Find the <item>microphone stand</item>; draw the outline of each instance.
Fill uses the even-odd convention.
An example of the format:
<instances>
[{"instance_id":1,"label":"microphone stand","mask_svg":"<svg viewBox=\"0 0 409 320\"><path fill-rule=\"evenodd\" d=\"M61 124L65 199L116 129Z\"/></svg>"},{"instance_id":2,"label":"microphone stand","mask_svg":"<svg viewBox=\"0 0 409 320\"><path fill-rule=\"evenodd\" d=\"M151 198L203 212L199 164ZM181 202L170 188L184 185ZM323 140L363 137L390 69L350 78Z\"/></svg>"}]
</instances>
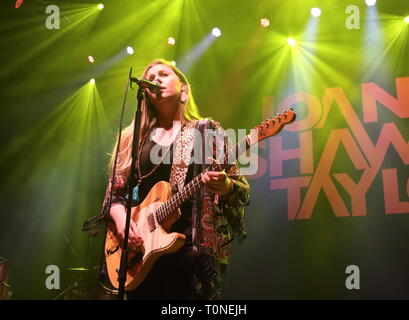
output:
<instances>
[{"instance_id":1,"label":"microphone stand","mask_svg":"<svg viewBox=\"0 0 409 320\"><path fill-rule=\"evenodd\" d=\"M136 160L138 153L139 145L139 141L141 121L141 107L144 96L144 91L142 86L131 77L132 69L131 67L129 78L130 85L132 89L132 82L135 81L139 86L137 94L137 101L138 99L137 108L134 118L134 128L132 150L132 161L130 173L127 185L128 190L128 196L126 206L126 221L120 264L118 275L118 280L119 284L118 291L118 300L124 300L126 278L128 266L128 245L129 233L131 214L132 203L133 197L133 189L136 184L135 176L136 170ZM119 151L119 141L117 149Z\"/></svg>"}]
</instances>

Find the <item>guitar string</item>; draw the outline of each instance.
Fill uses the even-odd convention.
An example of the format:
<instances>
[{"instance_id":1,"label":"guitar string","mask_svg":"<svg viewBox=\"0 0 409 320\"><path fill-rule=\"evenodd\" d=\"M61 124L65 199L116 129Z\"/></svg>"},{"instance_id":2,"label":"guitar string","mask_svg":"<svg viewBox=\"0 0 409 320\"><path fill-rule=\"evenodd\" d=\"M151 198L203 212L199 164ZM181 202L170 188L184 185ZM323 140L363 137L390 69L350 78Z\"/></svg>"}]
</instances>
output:
<instances>
[{"instance_id":1,"label":"guitar string","mask_svg":"<svg viewBox=\"0 0 409 320\"><path fill-rule=\"evenodd\" d=\"M159 208L155 210L152 214L157 216L159 210L163 210L170 209L172 205L176 203L176 201L170 199L173 199L175 195L174 195L160 206ZM189 185L191 182L193 186L197 183L199 188L202 186L200 186L201 180L198 179L199 176L203 176L202 175L207 169L203 171L203 172L190 182L189 181ZM144 227L149 223L146 218L146 220L142 225L137 227L137 231L140 232L141 232ZM172 212L176 209L172 210L170 211ZM186 184L185 189L187 186ZM196 180L197 182L194 181Z\"/></svg>"}]
</instances>

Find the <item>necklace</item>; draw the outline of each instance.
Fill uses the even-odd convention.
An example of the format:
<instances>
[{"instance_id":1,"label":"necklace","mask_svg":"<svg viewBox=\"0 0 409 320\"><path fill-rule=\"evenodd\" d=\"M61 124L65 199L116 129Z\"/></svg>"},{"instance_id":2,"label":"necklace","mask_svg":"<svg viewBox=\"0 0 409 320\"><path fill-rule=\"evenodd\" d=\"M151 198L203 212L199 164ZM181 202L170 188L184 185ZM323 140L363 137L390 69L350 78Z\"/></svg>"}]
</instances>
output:
<instances>
[{"instance_id":1,"label":"necklace","mask_svg":"<svg viewBox=\"0 0 409 320\"><path fill-rule=\"evenodd\" d=\"M161 162L158 163L150 172L145 175L142 175L140 165L140 161L144 144L147 137L153 128L151 126L142 139L138 154L136 161L137 177L137 182L132 191L132 200L138 202L139 202L139 187L143 179L144 179L150 176L158 169L161 164ZM171 143L168 148L168 149L163 156L164 157L166 156L170 149L172 145ZM125 198L128 199L128 195L126 195Z\"/></svg>"},{"instance_id":2,"label":"necklace","mask_svg":"<svg viewBox=\"0 0 409 320\"><path fill-rule=\"evenodd\" d=\"M142 154L142 150L145 143L147 137L150 133L152 130L152 126L147 132L143 138L141 144L136 163L137 167L137 171L138 177L137 181L138 186L142 181L144 179L152 175L159 167L162 163L163 162L160 162L154 166L154 167L151 171L144 175L142 175L141 170L140 161ZM171 143L162 157L163 159L168 153L173 143ZM178 138L180 133L179 133L175 140L177 141Z\"/></svg>"}]
</instances>

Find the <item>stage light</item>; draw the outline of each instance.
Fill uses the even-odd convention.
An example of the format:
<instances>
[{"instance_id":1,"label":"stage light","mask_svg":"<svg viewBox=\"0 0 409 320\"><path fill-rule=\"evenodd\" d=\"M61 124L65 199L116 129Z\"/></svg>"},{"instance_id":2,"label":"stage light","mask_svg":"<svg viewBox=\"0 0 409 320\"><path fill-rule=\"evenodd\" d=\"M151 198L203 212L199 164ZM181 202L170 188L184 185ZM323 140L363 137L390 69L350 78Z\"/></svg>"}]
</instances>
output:
<instances>
[{"instance_id":1,"label":"stage light","mask_svg":"<svg viewBox=\"0 0 409 320\"><path fill-rule=\"evenodd\" d=\"M213 36L218 37L221 35L221 32L219 28L213 28L212 31Z\"/></svg>"},{"instance_id":2,"label":"stage light","mask_svg":"<svg viewBox=\"0 0 409 320\"><path fill-rule=\"evenodd\" d=\"M95 83L95 79L92 79L88 82L92 85L96 84Z\"/></svg>"},{"instance_id":3,"label":"stage light","mask_svg":"<svg viewBox=\"0 0 409 320\"><path fill-rule=\"evenodd\" d=\"M270 21L266 18L262 18L260 21L261 26L263 26L265 28L269 26L270 25Z\"/></svg>"},{"instance_id":4,"label":"stage light","mask_svg":"<svg viewBox=\"0 0 409 320\"><path fill-rule=\"evenodd\" d=\"M168 40L168 44L170 45L174 45L175 43L175 39L173 37L169 37Z\"/></svg>"},{"instance_id":5,"label":"stage light","mask_svg":"<svg viewBox=\"0 0 409 320\"><path fill-rule=\"evenodd\" d=\"M129 45L126 49L127 54L132 55L134 53L134 49L130 46Z\"/></svg>"},{"instance_id":6,"label":"stage light","mask_svg":"<svg viewBox=\"0 0 409 320\"><path fill-rule=\"evenodd\" d=\"M102 4L98 4L97 8L98 6L98 9L102 10L104 7L104 5Z\"/></svg>"},{"instance_id":7,"label":"stage light","mask_svg":"<svg viewBox=\"0 0 409 320\"><path fill-rule=\"evenodd\" d=\"M88 59L90 63L94 63L94 59L93 56L88 56Z\"/></svg>"},{"instance_id":8,"label":"stage light","mask_svg":"<svg viewBox=\"0 0 409 320\"><path fill-rule=\"evenodd\" d=\"M376 4L376 0L365 0L365 2L367 5L368 6L374 6Z\"/></svg>"},{"instance_id":9,"label":"stage light","mask_svg":"<svg viewBox=\"0 0 409 320\"><path fill-rule=\"evenodd\" d=\"M296 42L293 38L288 38L287 41L290 46L294 46Z\"/></svg>"},{"instance_id":10,"label":"stage light","mask_svg":"<svg viewBox=\"0 0 409 320\"><path fill-rule=\"evenodd\" d=\"M311 11L310 10L312 16L315 17L319 17L321 15L321 11L320 9L315 7L316 8L312 8Z\"/></svg>"},{"instance_id":11,"label":"stage light","mask_svg":"<svg viewBox=\"0 0 409 320\"><path fill-rule=\"evenodd\" d=\"M406 18L405 16L404 22L407 24L409 24L409 16L407 16Z\"/></svg>"}]
</instances>

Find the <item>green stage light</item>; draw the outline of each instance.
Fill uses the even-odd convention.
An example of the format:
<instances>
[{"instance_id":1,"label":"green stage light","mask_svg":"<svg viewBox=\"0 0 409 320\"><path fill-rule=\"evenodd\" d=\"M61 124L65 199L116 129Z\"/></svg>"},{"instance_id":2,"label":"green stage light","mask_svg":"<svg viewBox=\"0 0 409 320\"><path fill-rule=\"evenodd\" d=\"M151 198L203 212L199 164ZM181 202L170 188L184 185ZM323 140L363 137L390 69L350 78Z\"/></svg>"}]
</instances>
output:
<instances>
[{"instance_id":1,"label":"green stage light","mask_svg":"<svg viewBox=\"0 0 409 320\"><path fill-rule=\"evenodd\" d=\"M287 41L288 44L293 47L296 43L295 39L291 38L288 38Z\"/></svg>"},{"instance_id":2,"label":"green stage light","mask_svg":"<svg viewBox=\"0 0 409 320\"><path fill-rule=\"evenodd\" d=\"M406 24L409 24L409 16L408 16L407 17L406 16L404 20Z\"/></svg>"},{"instance_id":3,"label":"green stage light","mask_svg":"<svg viewBox=\"0 0 409 320\"><path fill-rule=\"evenodd\" d=\"M98 4L97 8L98 6L98 9L102 10L104 7L104 5L102 4Z\"/></svg>"},{"instance_id":4,"label":"green stage light","mask_svg":"<svg viewBox=\"0 0 409 320\"><path fill-rule=\"evenodd\" d=\"M96 84L95 83L95 79L92 79L88 82L92 85Z\"/></svg>"}]
</instances>

